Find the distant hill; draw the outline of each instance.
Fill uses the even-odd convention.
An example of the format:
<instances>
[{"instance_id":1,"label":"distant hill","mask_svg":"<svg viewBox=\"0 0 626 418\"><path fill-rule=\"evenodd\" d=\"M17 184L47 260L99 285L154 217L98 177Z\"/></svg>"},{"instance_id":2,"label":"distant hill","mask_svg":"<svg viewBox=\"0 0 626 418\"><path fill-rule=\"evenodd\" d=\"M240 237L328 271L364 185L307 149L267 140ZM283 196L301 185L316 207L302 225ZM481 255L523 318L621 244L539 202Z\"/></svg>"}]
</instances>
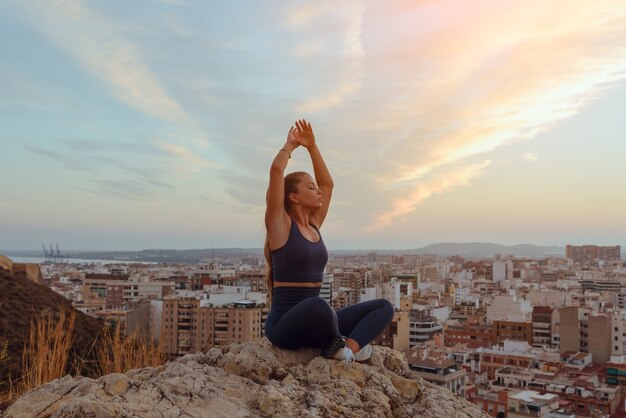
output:
<instances>
[{"instance_id":1,"label":"distant hill","mask_svg":"<svg viewBox=\"0 0 626 418\"><path fill-rule=\"evenodd\" d=\"M509 246L491 243L438 243L415 249L394 249L390 250L372 249L361 250L341 249L329 249L330 256L355 255L363 255L373 252L384 255L432 255L447 256L458 255L467 259L490 257L496 254L523 257L564 257L566 248L557 246L540 246L528 244L513 245ZM186 263L190 264L209 261L213 258L254 256L263 257L263 248L216 248L214 249L146 249L139 251L107 251L69 252L65 254L68 258L85 259L112 260L140 262L175 263ZM22 251L11 253L16 256L42 256L35 251Z\"/></svg>"},{"instance_id":2,"label":"distant hill","mask_svg":"<svg viewBox=\"0 0 626 418\"><path fill-rule=\"evenodd\" d=\"M539 258L544 257L565 257L565 248L556 246L539 246L528 244L524 244L508 246L491 243L436 243L424 247L413 249L391 250L332 250L331 254L336 256L349 255L364 255L371 252L374 252L380 255L426 255L449 256L457 255L467 259L492 257L497 254L502 256L533 257Z\"/></svg>"},{"instance_id":3,"label":"distant hill","mask_svg":"<svg viewBox=\"0 0 626 418\"><path fill-rule=\"evenodd\" d=\"M490 257L497 254L504 256L509 255L521 257L565 257L565 248L556 246L540 246L528 244L523 244L508 246L491 243L439 243L426 246L415 251L419 254L434 254L444 256L458 255L465 258Z\"/></svg>"},{"instance_id":4,"label":"distant hill","mask_svg":"<svg viewBox=\"0 0 626 418\"><path fill-rule=\"evenodd\" d=\"M0 393L5 392L9 375L13 380L21 375L22 352L25 340L28 336L30 324L38 315L49 314L54 318L58 319L60 310L64 308L76 313L75 332L75 339L71 351L69 361L70 365L76 360L80 359L90 361L95 353L87 354L103 328L103 323L74 309L70 302L44 285L37 283L20 271L14 271L13 264L10 259L0 256L0 349L4 345L4 341L8 341L8 358L0 362ZM39 267L35 264L28 265L34 267Z\"/></svg>"}]
</instances>

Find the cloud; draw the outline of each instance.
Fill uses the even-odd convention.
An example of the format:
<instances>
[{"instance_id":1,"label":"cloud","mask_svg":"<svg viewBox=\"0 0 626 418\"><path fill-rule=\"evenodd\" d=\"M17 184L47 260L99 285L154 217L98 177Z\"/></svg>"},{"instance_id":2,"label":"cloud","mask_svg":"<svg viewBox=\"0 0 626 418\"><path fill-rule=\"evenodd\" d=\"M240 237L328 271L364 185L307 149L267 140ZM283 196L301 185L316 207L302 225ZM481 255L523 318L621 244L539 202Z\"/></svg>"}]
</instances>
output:
<instances>
[{"instance_id":1,"label":"cloud","mask_svg":"<svg viewBox=\"0 0 626 418\"><path fill-rule=\"evenodd\" d=\"M104 82L109 88L109 93L131 107L143 113L166 121L189 126L196 126L179 102L167 92L166 88L146 63L139 48L123 36L124 28L112 19L90 7L81 0L50 1L34 0L23 6L28 14L34 14L37 18L36 24L60 47L70 54L89 72Z\"/></svg>"},{"instance_id":2,"label":"cloud","mask_svg":"<svg viewBox=\"0 0 626 418\"><path fill-rule=\"evenodd\" d=\"M259 206L258 204L252 205L240 204L242 203L237 204L227 203L221 200L216 199L210 195L204 194L198 194L197 197L202 200L222 207L225 207L232 211L249 215L255 214L258 212Z\"/></svg>"},{"instance_id":3,"label":"cloud","mask_svg":"<svg viewBox=\"0 0 626 418\"><path fill-rule=\"evenodd\" d=\"M179 145L170 143L162 142L157 142L156 144L158 148L164 151L169 154L192 164L198 167L207 168L212 168L217 167L217 165L193 153L184 147Z\"/></svg>"},{"instance_id":4,"label":"cloud","mask_svg":"<svg viewBox=\"0 0 626 418\"><path fill-rule=\"evenodd\" d=\"M310 4L290 11L287 16L287 24L289 28L300 30L311 28L317 28L321 30L331 22L335 23L339 33L333 33L329 35L317 34L314 38L306 37L296 46L292 49L292 53L296 58L310 60L320 60L327 64L321 67L333 76L327 88L325 83L314 90L313 97L308 97L300 102L297 110L302 114L318 113L339 106L357 93L361 89L364 70L363 60L364 54L362 40L365 5L363 1L355 0L341 3L342 14L336 14L337 6L335 2L319 2L313 5ZM335 52L338 36L340 40L339 50Z\"/></svg>"},{"instance_id":5,"label":"cloud","mask_svg":"<svg viewBox=\"0 0 626 418\"><path fill-rule=\"evenodd\" d=\"M216 23L203 26L176 7L167 7L167 19L158 7L146 9L141 16L125 16L118 19L80 1L35 2L39 24L55 44L75 57L82 66L109 86L109 92L134 109L176 125L170 132L149 133L150 138L168 138L145 145L122 141L108 144L67 139L66 146L89 155L132 154L139 168L130 178L155 194L170 185L171 173L160 171L165 161L177 173L212 168L223 193L256 210L264 205L267 170L293 118L309 117L336 184L331 220L345 222L351 230L371 224L370 230L380 230L404 218L410 224L411 214L432 195L452 192L468 185L484 172L493 152L517 141L532 139L561 120L570 117L614 87L626 74L626 5L619 1L588 2L574 8L565 0L513 2L478 1L466 3L449 0L416 2L407 0L390 2L349 1L340 5L326 0L307 5L273 4L238 15L239 5L220 7L219 14L210 15L210 6L192 6ZM62 152L35 147L37 153L79 169L95 169ZM203 129L211 132L211 153L183 139L198 136ZM305 152L298 150L287 169L311 169ZM131 161L122 160L115 167L133 174ZM143 128L129 123L132 132L146 132ZM190 115L203 124L202 130L195 126ZM107 188L119 190L117 183L106 183ZM118 195L133 195L132 186ZM146 28L151 21L164 23ZM533 161L529 153L521 158Z\"/></svg>"},{"instance_id":6,"label":"cloud","mask_svg":"<svg viewBox=\"0 0 626 418\"><path fill-rule=\"evenodd\" d=\"M401 2L393 9L380 6L370 12L379 15L379 21L397 22L390 34L383 33L383 27L375 27L367 39L375 39L376 45L366 45L366 49L376 49L379 53L366 57L366 68L377 74L385 74L387 81L376 84L367 76L362 87L376 103L357 107L362 123L358 130L371 139L377 135L382 139L375 145L368 160L369 174L381 190L388 190L392 195L388 209L375 217L374 229L383 227L416 209L417 205L433 193L455 189L444 184L466 185L481 169L467 169L467 161L487 155L497 149L517 141L531 139L557 122L575 114L626 75L626 5L618 1L589 4L572 11L563 0L549 3L533 1L518 4L485 2L462 4L450 1L419 3ZM403 25L404 16L411 16L412 25Z\"/></svg>"},{"instance_id":7,"label":"cloud","mask_svg":"<svg viewBox=\"0 0 626 418\"><path fill-rule=\"evenodd\" d=\"M26 149L36 154L43 156L52 160L60 163L71 169L80 171L91 172L96 171L95 167L91 164L89 164L84 160L67 154L30 145L25 145Z\"/></svg>"},{"instance_id":8,"label":"cloud","mask_svg":"<svg viewBox=\"0 0 626 418\"><path fill-rule=\"evenodd\" d=\"M124 180L96 180L95 183L99 186L99 190L94 193L98 194L112 195L121 199L128 200L142 200L153 197L153 195L149 189L142 183L126 179ZM83 189L93 193L95 192L88 189Z\"/></svg>"},{"instance_id":9,"label":"cloud","mask_svg":"<svg viewBox=\"0 0 626 418\"><path fill-rule=\"evenodd\" d=\"M72 170L76 170L95 174L97 178L93 180L101 192L81 188L95 194L107 194L130 200L149 197L153 195L151 188L158 188L171 190L176 189L173 185L159 178L165 174L155 170L124 161L124 157L130 152L145 155L161 156L164 154L155 149L151 152L151 148L137 144L107 143L106 142L77 139L60 141L65 145L65 150L57 151L43 148L33 145L24 145L25 149L59 163ZM131 173L132 177L125 175L125 180L101 180L102 176L110 176L115 169L125 173ZM111 152L119 154L114 158L103 156L104 152Z\"/></svg>"},{"instance_id":10,"label":"cloud","mask_svg":"<svg viewBox=\"0 0 626 418\"><path fill-rule=\"evenodd\" d=\"M406 221L403 216L415 210L418 205L433 195L448 192L460 187L468 184L475 178L490 164L489 160L480 163L463 166L452 170L446 170L442 173L438 174L429 180L423 181L414 186L410 189L402 193L402 197L396 198L393 202L392 207L381 214L374 217L374 223L364 230L371 233L380 230L396 221Z\"/></svg>"}]
</instances>

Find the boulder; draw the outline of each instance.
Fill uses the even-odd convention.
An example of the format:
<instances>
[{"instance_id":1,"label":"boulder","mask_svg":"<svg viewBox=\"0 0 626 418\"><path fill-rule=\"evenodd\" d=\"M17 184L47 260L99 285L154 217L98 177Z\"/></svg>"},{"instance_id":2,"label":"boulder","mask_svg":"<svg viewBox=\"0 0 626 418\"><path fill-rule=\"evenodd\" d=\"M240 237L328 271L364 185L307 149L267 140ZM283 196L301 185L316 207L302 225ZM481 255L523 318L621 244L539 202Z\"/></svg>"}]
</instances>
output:
<instances>
[{"instance_id":1,"label":"boulder","mask_svg":"<svg viewBox=\"0 0 626 418\"><path fill-rule=\"evenodd\" d=\"M259 342L235 344L222 348L214 348L205 353L190 354L157 368L136 369L123 374L114 374L95 379L65 376L26 393L3 413L1 417L50 417L55 418L84 416L97 417L123 416L160 417L351 417L355 418L372 417L489 417L474 405L444 389L428 383L413 374L402 354L388 348L376 346L369 362L348 364L320 357L318 351L311 349L292 351L277 349L264 339Z\"/></svg>"}]
</instances>

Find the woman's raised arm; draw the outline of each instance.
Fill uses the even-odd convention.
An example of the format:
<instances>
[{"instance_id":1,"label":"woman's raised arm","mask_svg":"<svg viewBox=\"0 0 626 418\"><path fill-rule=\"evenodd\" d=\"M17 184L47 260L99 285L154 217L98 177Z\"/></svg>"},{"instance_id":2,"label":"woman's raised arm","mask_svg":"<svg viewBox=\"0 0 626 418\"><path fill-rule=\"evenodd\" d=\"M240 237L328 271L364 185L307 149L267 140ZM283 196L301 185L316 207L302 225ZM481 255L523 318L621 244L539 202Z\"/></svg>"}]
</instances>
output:
<instances>
[{"instance_id":1,"label":"woman's raised arm","mask_svg":"<svg viewBox=\"0 0 626 418\"><path fill-rule=\"evenodd\" d=\"M296 129L292 126L289 131L286 143L278 152L272 163L270 170L270 175L269 186L266 197L265 223L271 242L273 237L282 236L287 227L287 214L284 208L284 172L291 154L299 145L295 140Z\"/></svg>"},{"instance_id":2,"label":"woman's raised arm","mask_svg":"<svg viewBox=\"0 0 626 418\"><path fill-rule=\"evenodd\" d=\"M303 119L296 122L296 141L308 150L313 166L316 183L322 194L322 206L312 214L313 219L317 227L320 228L325 220L330 204L334 183L329 171L321 154L317 146L314 134L310 123Z\"/></svg>"}]
</instances>

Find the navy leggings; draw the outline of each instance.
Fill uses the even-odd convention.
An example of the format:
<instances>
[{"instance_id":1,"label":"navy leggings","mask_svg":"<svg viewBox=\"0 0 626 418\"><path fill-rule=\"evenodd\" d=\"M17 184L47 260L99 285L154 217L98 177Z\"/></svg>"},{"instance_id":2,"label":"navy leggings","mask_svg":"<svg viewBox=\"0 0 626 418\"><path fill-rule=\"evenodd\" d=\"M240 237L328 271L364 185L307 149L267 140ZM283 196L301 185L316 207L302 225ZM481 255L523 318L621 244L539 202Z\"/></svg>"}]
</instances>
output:
<instances>
[{"instance_id":1,"label":"navy leggings","mask_svg":"<svg viewBox=\"0 0 626 418\"><path fill-rule=\"evenodd\" d=\"M387 326L392 320L394 313L393 305L385 299L379 299L368 301L345 307L336 311L323 299L319 297L310 297L294 305L282 315L277 312L270 311L266 322L265 329L266 336L273 344L286 349L298 349L304 347L314 347L318 348L338 336L345 336L354 340L362 347L376 338Z\"/></svg>"}]
</instances>

